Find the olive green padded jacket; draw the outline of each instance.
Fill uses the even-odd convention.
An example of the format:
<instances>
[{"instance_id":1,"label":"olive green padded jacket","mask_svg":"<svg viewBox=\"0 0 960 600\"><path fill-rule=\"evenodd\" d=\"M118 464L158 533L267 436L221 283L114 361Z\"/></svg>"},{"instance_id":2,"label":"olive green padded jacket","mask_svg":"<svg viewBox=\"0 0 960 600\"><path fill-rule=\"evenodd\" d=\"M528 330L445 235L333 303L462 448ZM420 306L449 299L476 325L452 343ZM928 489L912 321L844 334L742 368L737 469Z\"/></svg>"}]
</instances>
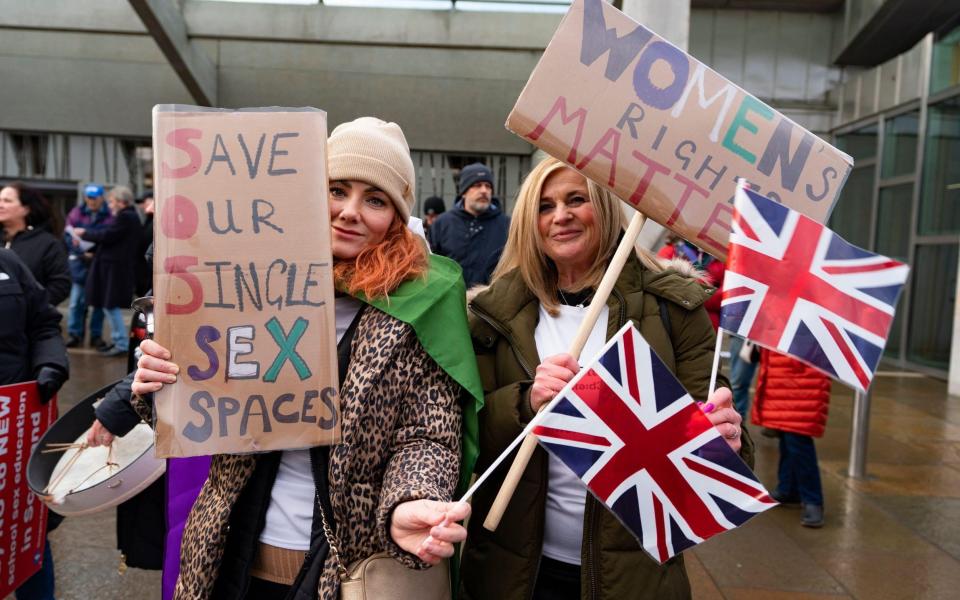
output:
<instances>
[{"instance_id":1,"label":"olive green padded jacket","mask_svg":"<svg viewBox=\"0 0 960 600\"><path fill-rule=\"evenodd\" d=\"M524 283L518 271L512 271L475 297L470 304L470 323L485 393L485 407L480 414L480 453L475 472L482 473L534 416L529 404L529 391L539 359L534 339L540 304ZM696 400L706 399L716 338L709 317L701 305L714 290L701 286L693 276L670 269L658 273L645 268L635 256L630 257L608 301L609 312L607 340L631 319L643 336ZM461 570L460 598L467 600L530 600L541 554L547 486L547 453L538 447L524 474L496 532L481 527L508 469L502 465L475 495ZM660 566L644 552L632 534L585 489L584 537L582 545L581 598L588 600L659 599L690 598L691 592L681 555ZM753 446L744 430L742 456L752 467ZM717 386L730 386L725 377L719 376ZM661 303L668 315L661 315Z\"/></svg>"}]
</instances>

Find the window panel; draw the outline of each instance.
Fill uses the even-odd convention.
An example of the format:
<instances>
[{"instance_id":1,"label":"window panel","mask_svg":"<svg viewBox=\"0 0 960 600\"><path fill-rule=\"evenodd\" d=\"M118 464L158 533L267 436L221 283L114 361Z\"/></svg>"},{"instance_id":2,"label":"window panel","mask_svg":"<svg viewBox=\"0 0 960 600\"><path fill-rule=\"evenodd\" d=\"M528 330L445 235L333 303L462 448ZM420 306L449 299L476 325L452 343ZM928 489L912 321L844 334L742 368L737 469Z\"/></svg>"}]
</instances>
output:
<instances>
[{"instance_id":1,"label":"window panel","mask_svg":"<svg viewBox=\"0 0 960 600\"><path fill-rule=\"evenodd\" d=\"M914 111L885 121L883 165L881 175L884 178L914 173L918 140L919 118L919 111Z\"/></svg>"},{"instance_id":2,"label":"window panel","mask_svg":"<svg viewBox=\"0 0 960 600\"><path fill-rule=\"evenodd\" d=\"M908 337L907 360L935 368L947 370L949 364L951 340L953 332L953 319L957 271L958 248L957 244L918 245L912 267L912 302Z\"/></svg>"},{"instance_id":3,"label":"window panel","mask_svg":"<svg viewBox=\"0 0 960 600\"><path fill-rule=\"evenodd\" d=\"M957 27L936 41L933 48L931 80L931 93L935 93L960 83L960 27Z\"/></svg>"},{"instance_id":4,"label":"window panel","mask_svg":"<svg viewBox=\"0 0 960 600\"><path fill-rule=\"evenodd\" d=\"M842 237L857 246L867 247L869 243L871 211L874 183L874 175L875 171L873 166L854 168L848 179L834 208L830 221L830 227Z\"/></svg>"},{"instance_id":5,"label":"window panel","mask_svg":"<svg viewBox=\"0 0 960 600\"><path fill-rule=\"evenodd\" d=\"M924 235L949 234L960 233L960 98L953 99L931 106L929 112L922 180L919 226L919 234Z\"/></svg>"},{"instance_id":6,"label":"window panel","mask_svg":"<svg viewBox=\"0 0 960 600\"><path fill-rule=\"evenodd\" d=\"M877 140L878 126L874 124L849 133L837 137L837 147L853 157L855 162L870 159L876 157L877 153Z\"/></svg>"},{"instance_id":7,"label":"window panel","mask_svg":"<svg viewBox=\"0 0 960 600\"><path fill-rule=\"evenodd\" d=\"M882 188L879 193L876 246L876 252L906 262L909 246L911 206L913 184L909 183L890 187Z\"/></svg>"}]
</instances>

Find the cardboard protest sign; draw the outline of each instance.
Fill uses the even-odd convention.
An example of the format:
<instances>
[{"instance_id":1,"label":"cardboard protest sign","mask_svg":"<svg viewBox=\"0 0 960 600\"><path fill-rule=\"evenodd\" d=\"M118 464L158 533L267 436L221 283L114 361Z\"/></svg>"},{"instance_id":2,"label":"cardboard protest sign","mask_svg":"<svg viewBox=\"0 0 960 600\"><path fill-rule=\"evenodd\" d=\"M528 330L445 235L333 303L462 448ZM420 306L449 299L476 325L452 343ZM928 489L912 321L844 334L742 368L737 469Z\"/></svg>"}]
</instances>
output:
<instances>
[{"instance_id":1,"label":"cardboard protest sign","mask_svg":"<svg viewBox=\"0 0 960 600\"><path fill-rule=\"evenodd\" d=\"M26 472L29 459L35 446L56 417L56 399L41 404L36 382L0 386L0 598L4 598L40 569L44 552L46 531L47 509L28 486Z\"/></svg>"},{"instance_id":2,"label":"cardboard protest sign","mask_svg":"<svg viewBox=\"0 0 960 600\"><path fill-rule=\"evenodd\" d=\"M747 177L762 193L822 223L826 221L852 166L851 158L804 129L692 57L601 0L576 0L571 6L507 119L507 128L606 187L647 216L718 257L725 258L737 177Z\"/></svg>"},{"instance_id":3,"label":"cardboard protest sign","mask_svg":"<svg viewBox=\"0 0 960 600\"><path fill-rule=\"evenodd\" d=\"M254 109L231 111L160 105L153 110L153 127L157 209L154 269L155 340L170 350L180 370L176 384L165 386L155 398L157 456L177 457L311 447L339 442L340 429L332 271L326 171L326 113L315 109Z\"/></svg>"}]
</instances>

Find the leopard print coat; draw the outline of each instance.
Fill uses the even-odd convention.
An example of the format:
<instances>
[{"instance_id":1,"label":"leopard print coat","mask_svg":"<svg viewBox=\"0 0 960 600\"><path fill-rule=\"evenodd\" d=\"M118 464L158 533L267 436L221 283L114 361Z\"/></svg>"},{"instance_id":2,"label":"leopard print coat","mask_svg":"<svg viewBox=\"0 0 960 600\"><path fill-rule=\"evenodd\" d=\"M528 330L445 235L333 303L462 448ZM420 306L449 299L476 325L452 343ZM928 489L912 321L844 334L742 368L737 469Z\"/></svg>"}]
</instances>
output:
<instances>
[{"instance_id":1,"label":"leopard print coat","mask_svg":"<svg viewBox=\"0 0 960 600\"><path fill-rule=\"evenodd\" d=\"M385 550L409 568L425 568L429 566L397 546L389 536L390 514L399 503L417 499L449 500L457 483L460 459L461 412L458 402L459 387L421 347L411 326L370 307L363 313L353 343L349 372L341 388L342 443L331 448L329 466L329 491L336 522L344 525L338 528L341 558L347 564ZM184 531L175 600L208 598L212 593L228 532L231 509L255 469L257 455L215 455L212 460L210 473L192 510ZM319 584L319 600L336 600L340 583L332 553L328 553ZM134 404L141 416L150 417L150 405L142 400Z\"/></svg>"}]
</instances>

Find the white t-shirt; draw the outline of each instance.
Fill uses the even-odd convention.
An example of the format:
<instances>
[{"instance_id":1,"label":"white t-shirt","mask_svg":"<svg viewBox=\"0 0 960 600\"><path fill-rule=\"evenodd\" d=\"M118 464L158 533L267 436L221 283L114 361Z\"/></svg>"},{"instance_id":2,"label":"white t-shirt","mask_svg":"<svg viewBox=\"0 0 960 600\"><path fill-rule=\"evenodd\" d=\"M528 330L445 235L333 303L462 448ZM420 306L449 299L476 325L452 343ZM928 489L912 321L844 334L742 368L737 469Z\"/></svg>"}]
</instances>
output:
<instances>
[{"instance_id":1,"label":"white t-shirt","mask_svg":"<svg viewBox=\"0 0 960 600\"><path fill-rule=\"evenodd\" d=\"M258 541L277 547L301 551L309 551L313 516L313 508L316 489L310 462L309 449L283 451L278 472L272 489L270 502L266 515L265 524ZM349 296L335 298L336 335L338 343L361 307L361 301Z\"/></svg>"},{"instance_id":2,"label":"white t-shirt","mask_svg":"<svg viewBox=\"0 0 960 600\"><path fill-rule=\"evenodd\" d=\"M581 565L581 546L583 534L583 515L587 490L577 476L561 461L550 454L549 459L549 475L545 516L545 527L542 553L549 558L571 564ZM589 308L561 305L559 315L553 318L542 306L539 311L539 321L534 334L537 350L541 361L549 356L569 352L569 344L574 338ZM601 350L606 342L606 337L609 309L605 305L580 355L583 360L590 360Z\"/></svg>"}]
</instances>

